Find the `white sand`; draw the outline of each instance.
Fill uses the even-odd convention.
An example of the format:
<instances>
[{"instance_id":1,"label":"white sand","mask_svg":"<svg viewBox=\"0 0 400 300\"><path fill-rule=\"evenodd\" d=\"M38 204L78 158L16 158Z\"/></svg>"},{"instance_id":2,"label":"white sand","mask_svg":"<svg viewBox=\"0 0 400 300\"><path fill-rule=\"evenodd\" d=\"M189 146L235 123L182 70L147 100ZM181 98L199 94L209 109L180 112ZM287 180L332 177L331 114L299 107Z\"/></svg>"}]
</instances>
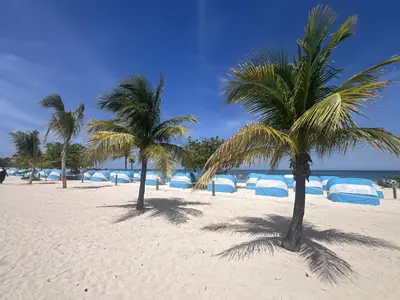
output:
<instances>
[{"instance_id":1,"label":"white sand","mask_svg":"<svg viewBox=\"0 0 400 300\"><path fill-rule=\"evenodd\" d=\"M307 231L318 242L330 240L326 245L331 251L351 265L354 272L345 276L351 278L334 285L322 282L300 255L279 250L272 256L267 253L257 253L246 259L220 258L215 255L235 245L268 236L267 232L285 230L284 218L291 215L293 194L290 199L273 199L254 196L252 192L243 190L233 195L218 195L214 198L207 193L148 188L146 199L157 208L144 215L115 223L119 219L130 216L138 190L138 184L121 185L116 187L101 183L69 183L68 190L62 190L59 183L51 184L36 183L32 186L23 185L20 179L8 177L0 189L0 299L74 299L214 299L400 299L400 251L382 248L357 245L355 238L368 243L368 239L349 234L352 232L377 238L400 245L400 200L382 200L380 208L336 203L317 196L307 198L306 221L317 226ZM258 235L234 234L204 231L202 227L219 222L246 224L245 229ZM258 241L251 250L265 250ZM323 232L327 229L336 229L345 233ZM338 258L331 260L331 266L338 265ZM239 222L240 217L254 218ZM260 225L255 218L265 218Z\"/></svg>"}]
</instances>

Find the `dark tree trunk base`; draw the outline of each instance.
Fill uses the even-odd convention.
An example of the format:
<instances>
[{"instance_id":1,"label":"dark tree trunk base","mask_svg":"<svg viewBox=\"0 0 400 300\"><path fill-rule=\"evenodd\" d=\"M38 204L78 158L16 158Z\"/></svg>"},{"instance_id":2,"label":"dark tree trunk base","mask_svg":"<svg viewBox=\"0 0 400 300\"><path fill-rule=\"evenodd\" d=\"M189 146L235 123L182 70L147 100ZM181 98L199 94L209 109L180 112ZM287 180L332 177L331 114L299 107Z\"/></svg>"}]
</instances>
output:
<instances>
[{"instance_id":1,"label":"dark tree trunk base","mask_svg":"<svg viewBox=\"0 0 400 300\"><path fill-rule=\"evenodd\" d=\"M290 251L294 252L298 252L301 250L303 227L303 220L305 209L305 181L308 177L310 157L308 153L297 154L295 159L294 170L296 183L295 200L292 219L287 233L282 243L282 247Z\"/></svg>"},{"instance_id":2,"label":"dark tree trunk base","mask_svg":"<svg viewBox=\"0 0 400 300\"><path fill-rule=\"evenodd\" d=\"M142 163L141 174L139 191L138 200L137 199L136 210L139 211L144 212L144 204L145 186L146 177L147 167L147 160L143 158Z\"/></svg>"}]
</instances>

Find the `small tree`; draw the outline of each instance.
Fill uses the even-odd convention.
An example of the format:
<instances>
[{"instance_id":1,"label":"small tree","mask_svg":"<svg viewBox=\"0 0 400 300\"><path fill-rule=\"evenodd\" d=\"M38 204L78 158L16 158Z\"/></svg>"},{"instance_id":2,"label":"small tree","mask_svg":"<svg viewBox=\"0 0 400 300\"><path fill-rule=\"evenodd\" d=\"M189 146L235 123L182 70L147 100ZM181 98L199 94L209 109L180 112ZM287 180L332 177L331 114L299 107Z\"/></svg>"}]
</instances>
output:
<instances>
[{"instance_id":1,"label":"small tree","mask_svg":"<svg viewBox=\"0 0 400 300\"><path fill-rule=\"evenodd\" d=\"M89 140L90 156L94 159L103 161L110 157L115 157L127 150L137 150L138 159L141 164L141 176L138 199L135 210L144 211L145 182L148 163L152 162L156 169L167 175L178 161L182 163L186 156L183 148L173 143L174 139L186 136L189 128L182 124L198 122L194 116L177 116L161 122L161 98L165 80L161 77L158 85L154 89L144 77L137 75L121 82L115 89L105 95L99 103L99 108L106 110L115 114L115 118L104 121L91 119L87 127L90 134Z\"/></svg>"},{"instance_id":2,"label":"small tree","mask_svg":"<svg viewBox=\"0 0 400 300\"><path fill-rule=\"evenodd\" d=\"M29 131L25 132L19 131L9 133L10 136L15 146L18 158L21 164L29 166L31 169L31 175L29 181L31 185L34 178L35 170L41 154L40 147L40 140L38 131L34 130L35 131Z\"/></svg>"}]
</instances>

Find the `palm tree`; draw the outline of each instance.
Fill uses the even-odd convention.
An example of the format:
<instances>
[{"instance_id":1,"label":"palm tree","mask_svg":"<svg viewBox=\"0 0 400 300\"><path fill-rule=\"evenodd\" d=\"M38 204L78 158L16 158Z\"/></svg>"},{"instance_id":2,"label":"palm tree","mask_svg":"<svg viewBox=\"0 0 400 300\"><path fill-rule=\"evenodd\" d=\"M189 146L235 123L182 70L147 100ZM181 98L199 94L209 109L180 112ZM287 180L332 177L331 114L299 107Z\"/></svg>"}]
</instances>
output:
<instances>
[{"instance_id":1,"label":"palm tree","mask_svg":"<svg viewBox=\"0 0 400 300\"><path fill-rule=\"evenodd\" d=\"M137 75L122 82L113 90L102 97L99 103L99 108L114 113L116 117L107 121L95 120L90 120L88 125L89 139L89 146L92 151L92 156L98 160L103 161L110 157L114 157L129 150L137 150L138 158L141 163L141 176L138 200L135 210L142 211L144 207L145 181L149 161L151 161L156 169L161 171L165 174L169 173L176 162L187 158L182 147L171 143L172 139L187 135L188 127L181 125L186 122L191 123L198 122L194 116L177 116L161 122L160 118L161 112L160 107L164 81L162 76L158 85L153 89L149 83L144 77Z\"/></svg>"},{"instance_id":2,"label":"palm tree","mask_svg":"<svg viewBox=\"0 0 400 300\"><path fill-rule=\"evenodd\" d=\"M21 160L31 168L31 175L29 179L29 184L32 184L33 178L34 180L35 169L41 155L40 144L39 132L35 130L34 131L22 132L23 131L10 132L9 134L15 146L17 154L18 159Z\"/></svg>"},{"instance_id":3,"label":"palm tree","mask_svg":"<svg viewBox=\"0 0 400 300\"><path fill-rule=\"evenodd\" d=\"M229 71L230 78L226 80L224 90L228 104L238 103L257 117L257 122L245 126L219 148L207 162L204 173L197 186L204 186L213 174L223 165L229 163L250 163L269 161L271 169L275 169L284 156L289 156L296 182L295 204L290 226L282 243L283 247L291 251L299 251L301 246L303 217L305 208L305 181L310 174L311 152L322 158L334 153L345 154L347 150L354 147L361 142L365 142L380 150L400 155L400 139L381 128L359 128L354 120L354 116L363 116L362 108L378 96L380 91L390 84L390 80L382 79L383 67L400 62L400 56L395 56L352 76L338 85L338 78L344 71L331 65L333 51L344 40L354 34L354 27L357 21L357 16L350 16L335 33L329 34L337 15L329 6L317 6L310 12L303 39L297 41L298 53L291 63L285 51L268 51L255 54L252 58Z\"/></svg>"},{"instance_id":4,"label":"palm tree","mask_svg":"<svg viewBox=\"0 0 400 300\"><path fill-rule=\"evenodd\" d=\"M132 153L130 154L129 155L129 162L131 166L131 171L133 171L133 165L136 161L136 156Z\"/></svg>"},{"instance_id":5,"label":"palm tree","mask_svg":"<svg viewBox=\"0 0 400 300\"><path fill-rule=\"evenodd\" d=\"M82 102L74 111L66 111L64 104L60 96L55 94L43 98L40 102L42 106L47 109L54 109L54 111L48 125L48 129L45 135L45 141L49 133L52 133L56 136L63 141L63 149L61 155L61 164L62 176L61 176L63 188L67 188L66 169L66 164L68 151L71 140L78 135L83 124L84 114L84 110L85 106Z\"/></svg>"}]
</instances>

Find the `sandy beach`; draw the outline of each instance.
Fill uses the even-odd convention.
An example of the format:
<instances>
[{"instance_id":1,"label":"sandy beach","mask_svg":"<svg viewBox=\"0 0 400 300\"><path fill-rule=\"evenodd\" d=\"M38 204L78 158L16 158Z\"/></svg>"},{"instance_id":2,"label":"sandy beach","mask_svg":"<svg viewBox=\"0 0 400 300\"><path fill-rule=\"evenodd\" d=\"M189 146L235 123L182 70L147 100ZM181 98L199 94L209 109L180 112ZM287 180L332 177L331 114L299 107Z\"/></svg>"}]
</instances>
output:
<instances>
[{"instance_id":1,"label":"sandy beach","mask_svg":"<svg viewBox=\"0 0 400 300\"><path fill-rule=\"evenodd\" d=\"M67 190L62 190L60 183L40 182L28 187L18 178L8 177L0 189L0 298L9 300L18 299L176 299L398 299L400 292L400 247L400 208L400 200L384 199L378 207L333 203L320 196L307 196L305 235L312 239L307 243L315 248L305 253L290 253L270 246L268 237L283 235L292 212L294 194L285 199L254 196L254 192L242 190L233 195L218 194L213 198L210 193L175 190L164 187L157 191L152 187L147 188L146 201L150 211L139 217L134 216L134 202L138 193L138 183L114 186L108 183L70 182ZM324 252L329 271L321 275L315 259ZM391 197L390 191L385 191L387 198Z\"/></svg>"}]
</instances>

